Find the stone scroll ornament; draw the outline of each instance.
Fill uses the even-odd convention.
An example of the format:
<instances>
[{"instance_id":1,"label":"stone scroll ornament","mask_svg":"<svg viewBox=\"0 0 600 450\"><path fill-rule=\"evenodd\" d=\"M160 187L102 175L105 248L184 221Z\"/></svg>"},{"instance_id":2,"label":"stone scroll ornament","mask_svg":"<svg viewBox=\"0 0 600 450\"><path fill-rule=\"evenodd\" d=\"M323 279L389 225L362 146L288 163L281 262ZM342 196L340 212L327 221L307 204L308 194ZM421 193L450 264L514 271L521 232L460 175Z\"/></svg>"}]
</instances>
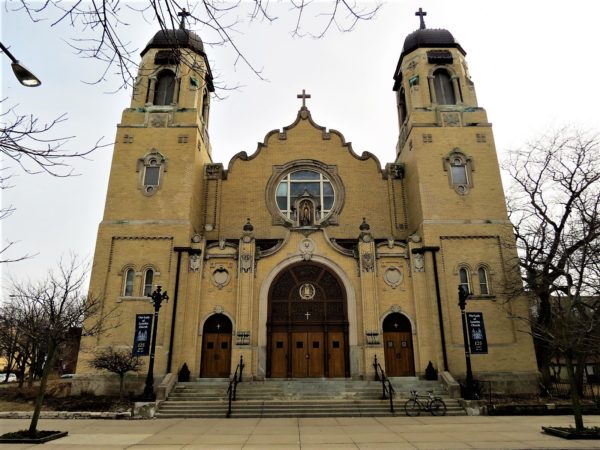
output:
<instances>
[{"instance_id":1,"label":"stone scroll ornament","mask_svg":"<svg viewBox=\"0 0 600 450\"><path fill-rule=\"evenodd\" d=\"M364 253L361 258L362 258L362 262L363 270L366 272L370 272L374 271L374 262L373 255L370 253Z\"/></svg>"},{"instance_id":2,"label":"stone scroll ornament","mask_svg":"<svg viewBox=\"0 0 600 450\"><path fill-rule=\"evenodd\" d=\"M422 254L413 254L413 262L414 268L416 272L424 272L424 259Z\"/></svg>"},{"instance_id":3,"label":"stone scroll ornament","mask_svg":"<svg viewBox=\"0 0 600 450\"><path fill-rule=\"evenodd\" d=\"M190 255L189 262L189 269L190 271L195 272L199 271L201 264L201 259L200 255L196 254L192 254L194 255Z\"/></svg>"},{"instance_id":4,"label":"stone scroll ornament","mask_svg":"<svg viewBox=\"0 0 600 450\"><path fill-rule=\"evenodd\" d=\"M240 259L241 271L244 272L250 272L252 268L252 255L248 253L243 253L240 255Z\"/></svg>"}]
</instances>

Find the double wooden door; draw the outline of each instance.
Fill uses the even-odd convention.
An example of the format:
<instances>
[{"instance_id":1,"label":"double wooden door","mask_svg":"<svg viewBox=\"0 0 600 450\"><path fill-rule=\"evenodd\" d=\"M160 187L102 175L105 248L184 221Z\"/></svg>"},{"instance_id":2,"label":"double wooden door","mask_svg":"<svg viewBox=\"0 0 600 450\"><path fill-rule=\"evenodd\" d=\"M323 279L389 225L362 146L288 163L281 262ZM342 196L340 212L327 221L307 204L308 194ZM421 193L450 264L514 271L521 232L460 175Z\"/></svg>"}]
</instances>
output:
<instances>
[{"instance_id":1,"label":"double wooden door","mask_svg":"<svg viewBox=\"0 0 600 450\"><path fill-rule=\"evenodd\" d=\"M203 337L202 359L201 366L201 377L214 378L222 378L229 377L231 365L231 333L205 333Z\"/></svg>"},{"instance_id":2,"label":"double wooden door","mask_svg":"<svg viewBox=\"0 0 600 450\"><path fill-rule=\"evenodd\" d=\"M410 331L402 331L386 332L384 331L383 335L385 350L385 358L386 372L388 376L414 376L414 360L412 344L412 335Z\"/></svg>"},{"instance_id":3,"label":"double wooden door","mask_svg":"<svg viewBox=\"0 0 600 450\"><path fill-rule=\"evenodd\" d=\"M296 378L313 377L344 377L346 372L345 361L345 350L344 333L340 331L293 331L289 332L273 332L271 338L271 377L278 378L292 377Z\"/></svg>"}]
</instances>

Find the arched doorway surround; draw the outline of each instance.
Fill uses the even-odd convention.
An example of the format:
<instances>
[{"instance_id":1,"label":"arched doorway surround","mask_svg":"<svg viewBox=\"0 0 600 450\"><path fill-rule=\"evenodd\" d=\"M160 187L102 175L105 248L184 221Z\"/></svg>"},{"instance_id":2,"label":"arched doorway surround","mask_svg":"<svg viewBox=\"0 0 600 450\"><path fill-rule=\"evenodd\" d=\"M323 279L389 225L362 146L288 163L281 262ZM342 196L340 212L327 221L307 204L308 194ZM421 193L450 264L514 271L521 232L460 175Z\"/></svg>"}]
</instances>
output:
<instances>
[{"instance_id":1,"label":"arched doorway surround","mask_svg":"<svg viewBox=\"0 0 600 450\"><path fill-rule=\"evenodd\" d=\"M344 350L350 358L345 364L351 376L359 375L359 350L357 346L356 303L356 295L350 279L346 276L346 271L336 263L326 258L314 254L310 261L327 269L338 279L346 297L347 330L348 348ZM272 344L267 335L267 322L270 287L279 274L296 264L306 262L301 255L295 255L287 258L275 266L265 278L261 286L259 297L259 320L258 343L259 348L257 374L259 378L267 375L267 344Z\"/></svg>"},{"instance_id":2,"label":"arched doorway surround","mask_svg":"<svg viewBox=\"0 0 600 450\"><path fill-rule=\"evenodd\" d=\"M403 314L395 312L386 316L383 321L383 334L385 361L386 372L388 376L415 376L414 354L412 335L412 328L410 320Z\"/></svg>"},{"instance_id":3,"label":"arched doorway surround","mask_svg":"<svg viewBox=\"0 0 600 450\"><path fill-rule=\"evenodd\" d=\"M271 285L269 292L269 304L267 322L267 376L275 378L334 377L345 377L350 375L348 360L348 325L345 293L339 280L330 270L321 265L310 262L302 262L291 266L279 273Z\"/></svg>"},{"instance_id":4,"label":"arched doorway surround","mask_svg":"<svg viewBox=\"0 0 600 450\"><path fill-rule=\"evenodd\" d=\"M200 376L204 378L220 378L229 377L231 368L231 357L232 335L233 326L231 321L225 314L212 314L205 322L203 326L202 345Z\"/></svg>"}]
</instances>

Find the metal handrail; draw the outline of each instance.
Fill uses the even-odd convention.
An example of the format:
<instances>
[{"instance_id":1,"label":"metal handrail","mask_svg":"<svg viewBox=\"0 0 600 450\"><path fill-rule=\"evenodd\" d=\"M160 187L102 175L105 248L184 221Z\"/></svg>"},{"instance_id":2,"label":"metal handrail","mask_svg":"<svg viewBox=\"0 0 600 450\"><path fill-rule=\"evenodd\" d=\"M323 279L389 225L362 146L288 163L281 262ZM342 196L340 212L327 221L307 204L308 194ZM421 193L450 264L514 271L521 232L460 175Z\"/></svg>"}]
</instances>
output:
<instances>
[{"instance_id":1,"label":"metal handrail","mask_svg":"<svg viewBox=\"0 0 600 450\"><path fill-rule=\"evenodd\" d=\"M389 398L390 404L390 412L394 413L394 407L393 398L395 395L395 391L388 377L386 377L385 373L379 362L377 361L377 357L375 354L373 365L375 369L375 381L380 381L382 384L382 395L381 399L384 400Z\"/></svg>"},{"instance_id":2,"label":"metal handrail","mask_svg":"<svg viewBox=\"0 0 600 450\"><path fill-rule=\"evenodd\" d=\"M229 385L227 390L228 398L228 410L226 416L228 419L231 415L232 411L232 401L236 401L237 388L237 384L242 381L242 373L245 366L243 360L243 356L240 356L240 361L237 366L233 376L230 380Z\"/></svg>"}]
</instances>

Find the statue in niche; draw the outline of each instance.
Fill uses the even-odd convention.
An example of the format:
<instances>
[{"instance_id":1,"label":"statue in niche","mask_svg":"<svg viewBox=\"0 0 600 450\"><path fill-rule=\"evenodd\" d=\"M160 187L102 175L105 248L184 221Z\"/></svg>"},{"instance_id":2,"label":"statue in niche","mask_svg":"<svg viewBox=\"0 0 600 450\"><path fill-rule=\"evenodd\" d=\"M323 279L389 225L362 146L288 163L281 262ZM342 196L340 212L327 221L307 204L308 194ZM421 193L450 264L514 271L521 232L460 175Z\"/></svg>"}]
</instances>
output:
<instances>
[{"instance_id":1,"label":"statue in niche","mask_svg":"<svg viewBox=\"0 0 600 450\"><path fill-rule=\"evenodd\" d=\"M310 226L312 223L312 205L310 201L306 200L300 204L299 211L299 222L300 226Z\"/></svg>"}]
</instances>

